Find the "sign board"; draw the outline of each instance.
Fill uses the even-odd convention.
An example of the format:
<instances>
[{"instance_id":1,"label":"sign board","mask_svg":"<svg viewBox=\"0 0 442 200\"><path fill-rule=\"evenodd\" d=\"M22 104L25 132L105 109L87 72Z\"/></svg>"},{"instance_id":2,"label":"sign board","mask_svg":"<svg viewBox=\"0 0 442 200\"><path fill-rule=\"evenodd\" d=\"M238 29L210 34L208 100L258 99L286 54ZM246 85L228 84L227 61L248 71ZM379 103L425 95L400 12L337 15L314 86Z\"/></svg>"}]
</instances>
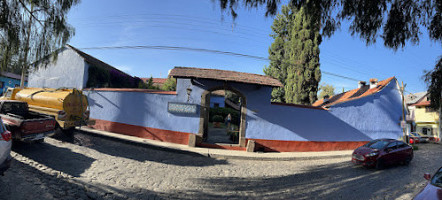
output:
<instances>
[{"instance_id":1,"label":"sign board","mask_svg":"<svg viewBox=\"0 0 442 200\"><path fill-rule=\"evenodd\" d=\"M198 105L194 104L183 103L173 102L169 102L168 105L168 112L172 113L183 114L197 114L198 110Z\"/></svg>"}]
</instances>

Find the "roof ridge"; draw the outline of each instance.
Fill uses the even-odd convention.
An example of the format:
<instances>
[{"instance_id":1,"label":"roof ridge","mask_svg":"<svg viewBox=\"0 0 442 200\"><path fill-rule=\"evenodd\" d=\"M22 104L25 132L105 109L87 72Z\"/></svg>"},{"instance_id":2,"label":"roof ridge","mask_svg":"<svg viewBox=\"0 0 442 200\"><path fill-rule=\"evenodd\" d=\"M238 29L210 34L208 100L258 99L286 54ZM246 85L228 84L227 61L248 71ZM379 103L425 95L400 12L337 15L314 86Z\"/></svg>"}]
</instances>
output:
<instances>
[{"instance_id":1,"label":"roof ridge","mask_svg":"<svg viewBox=\"0 0 442 200\"><path fill-rule=\"evenodd\" d=\"M217 69L205 68L189 67L179 66L175 66L175 68L179 68L192 69L196 69L209 70L224 71L239 73L241 73L255 75L266 77L269 77L274 79L276 80L278 80L270 76L266 75L252 73L246 72L242 72L230 70Z\"/></svg>"},{"instance_id":2,"label":"roof ridge","mask_svg":"<svg viewBox=\"0 0 442 200\"><path fill-rule=\"evenodd\" d=\"M93 59L101 63L102 64L103 64L120 72L126 75L133 77L133 76L130 75L115 67L95 57L80 50L72 46L73 45L66 44L66 46L67 46L78 53L86 62L89 59ZM83 54L85 55L82 55ZM91 58L88 58L89 57Z\"/></svg>"},{"instance_id":3,"label":"roof ridge","mask_svg":"<svg viewBox=\"0 0 442 200\"><path fill-rule=\"evenodd\" d=\"M391 81L397 79L393 76L378 82L377 86L374 88L369 88L365 91L359 95L354 97L350 97L352 96L360 90L362 88L356 88L342 93L336 94L332 96L329 98L330 100L334 97L339 96L337 100L333 101L334 102L324 104L324 99L322 99L318 100L311 105L314 105L318 103L321 103L317 105L316 106L320 107L337 105L337 104L346 102L366 97L370 96L379 92L383 90ZM346 94L352 93L350 92L353 92L351 96L341 99L340 98ZM382 86L379 88L377 87Z\"/></svg>"}]
</instances>

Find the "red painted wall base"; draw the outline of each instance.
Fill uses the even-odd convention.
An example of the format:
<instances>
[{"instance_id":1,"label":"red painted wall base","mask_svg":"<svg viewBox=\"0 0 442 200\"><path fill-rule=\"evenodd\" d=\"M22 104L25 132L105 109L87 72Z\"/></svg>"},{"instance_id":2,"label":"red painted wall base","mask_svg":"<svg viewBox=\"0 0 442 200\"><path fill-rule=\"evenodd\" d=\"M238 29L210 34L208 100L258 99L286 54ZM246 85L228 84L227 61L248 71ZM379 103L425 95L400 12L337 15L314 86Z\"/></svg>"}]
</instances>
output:
<instances>
[{"instance_id":1,"label":"red painted wall base","mask_svg":"<svg viewBox=\"0 0 442 200\"><path fill-rule=\"evenodd\" d=\"M158 140L159 141L172 143L183 144L187 145L188 143L190 133L181 132L152 128L126 124L117 122L105 121L107 120L92 119L96 121L95 125L89 126L95 129L101 130L133 136L154 140Z\"/></svg>"},{"instance_id":2,"label":"red painted wall base","mask_svg":"<svg viewBox=\"0 0 442 200\"><path fill-rule=\"evenodd\" d=\"M322 151L326 151L349 150L353 150L360 146L362 146L369 141L327 141L323 142L315 141L291 141L269 140L253 139L255 142L255 151L276 152L303 152ZM251 138L247 140L252 140Z\"/></svg>"},{"instance_id":3,"label":"red painted wall base","mask_svg":"<svg viewBox=\"0 0 442 200\"><path fill-rule=\"evenodd\" d=\"M336 142L332 141L328 142L304 141L288 141L272 140L250 139L246 140L255 140L255 151L276 152L303 152L322 151L353 150L369 141L362 141ZM92 128L127 135L154 140L187 145L189 140L189 135L192 133L181 132L152 128L126 124L117 122L113 122L104 120L94 119L96 121L95 125L89 126ZM197 146L209 148L219 148L224 149L244 151L245 147L205 144L200 144Z\"/></svg>"}]
</instances>

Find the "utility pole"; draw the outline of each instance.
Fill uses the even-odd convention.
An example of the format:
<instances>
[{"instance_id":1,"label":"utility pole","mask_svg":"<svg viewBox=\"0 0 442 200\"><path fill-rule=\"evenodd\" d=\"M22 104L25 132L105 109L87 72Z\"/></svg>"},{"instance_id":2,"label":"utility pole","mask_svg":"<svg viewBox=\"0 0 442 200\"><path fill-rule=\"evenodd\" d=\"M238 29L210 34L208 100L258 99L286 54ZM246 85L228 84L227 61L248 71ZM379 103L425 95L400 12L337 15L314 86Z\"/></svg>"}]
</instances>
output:
<instances>
[{"instance_id":1,"label":"utility pole","mask_svg":"<svg viewBox=\"0 0 442 200\"><path fill-rule=\"evenodd\" d=\"M438 136L439 140L439 143L442 142L441 140L442 132L442 90L441 93L441 99L438 101L440 101L439 106L439 132Z\"/></svg>"},{"instance_id":2,"label":"utility pole","mask_svg":"<svg viewBox=\"0 0 442 200\"><path fill-rule=\"evenodd\" d=\"M405 113L405 108L404 93L405 87L403 83L403 82L402 80L400 90L401 94L402 104L402 116L401 127L403 132L403 138L404 142L408 144L408 140L407 139L405 127L402 127L402 126L406 124Z\"/></svg>"}]
</instances>

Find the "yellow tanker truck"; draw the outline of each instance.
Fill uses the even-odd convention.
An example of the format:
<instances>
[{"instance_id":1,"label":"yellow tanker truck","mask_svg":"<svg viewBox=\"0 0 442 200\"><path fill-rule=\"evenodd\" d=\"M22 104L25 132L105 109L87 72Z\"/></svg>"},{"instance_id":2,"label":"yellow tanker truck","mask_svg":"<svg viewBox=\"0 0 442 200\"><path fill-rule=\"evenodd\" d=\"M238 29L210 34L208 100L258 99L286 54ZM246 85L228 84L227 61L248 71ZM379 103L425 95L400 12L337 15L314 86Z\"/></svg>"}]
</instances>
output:
<instances>
[{"instance_id":1,"label":"yellow tanker truck","mask_svg":"<svg viewBox=\"0 0 442 200\"><path fill-rule=\"evenodd\" d=\"M71 130L76 126L91 124L89 120L89 114L87 97L80 90L74 89L62 89L40 88L26 88L22 89L18 88L9 88L0 99L7 100L15 100L27 102L29 106L29 110L36 112L47 114L53 116L62 130Z\"/></svg>"}]
</instances>

